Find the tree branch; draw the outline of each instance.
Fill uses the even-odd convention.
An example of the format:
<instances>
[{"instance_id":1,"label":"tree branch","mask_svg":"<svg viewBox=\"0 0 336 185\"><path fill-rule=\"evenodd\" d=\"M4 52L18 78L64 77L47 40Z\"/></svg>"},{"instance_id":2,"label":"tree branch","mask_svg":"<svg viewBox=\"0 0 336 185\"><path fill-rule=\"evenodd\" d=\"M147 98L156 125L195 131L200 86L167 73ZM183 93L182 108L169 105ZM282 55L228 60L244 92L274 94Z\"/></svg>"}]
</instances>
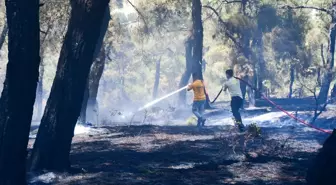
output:
<instances>
[{"instance_id":1,"label":"tree branch","mask_svg":"<svg viewBox=\"0 0 336 185\"><path fill-rule=\"evenodd\" d=\"M320 47L321 49L321 58L323 63L323 67L324 67L326 63L325 59L324 54L323 44L322 43Z\"/></svg>"},{"instance_id":2,"label":"tree branch","mask_svg":"<svg viewBox=\"0 0 336 185\"><path fill-rule=\"evenodd\" d=\"M223 21L221 17L217 11L212 7L207 5L206 5L202 7L207 8L213 11L213 13L217 16L218 20L224 27L227 26L227 23ZM237 41L233 35L226 30L224 28L225 35L231 39L234 44L238 47L242 48L238 41Z\"/></svg>"},{"instance_id":3,"label":"tree branch","mask_svg":"<svg viewBox=\"0 0 336 185\"><path fill-rule=\"evenodd\" d=\"M305 88L312 93L315 101L314 116L312 116L311 124L314 124L318 117L322 114L329 102L327 101L321 106L319 103L318 98L316 92L317 88L315 85L314 89L311 89L302 82L299 79L299 84L300 82L301 86Z\"/></svg>"},{"instance_id":4,"label":"tree branch","mask_svg":"<svg viewBox=\"0 0 336 185\"><path fill-rule=\"evenodd\" d=\"M221 10L218 9L221 9L224 2L225 1L221 2L218 6L216 10L216 12ZM209 19L213 16L213 12L212 14L206 17L202 22L204 22ZM203 7L205 7L204 5Z\"/></svg>"},{"instance_id":5,"label":"tree branch","mask_svg":"<svg viewBox=\"0 0 336 185\"><path fill-rule=\"evenodd\" d=\"M47 31L44 31L40 29L40 32L44 34L47 34Z\"/></svg>"},{"instance_id":6,"label":"tree branch","mask_svg":"<svg viewBox=\"0 0 336 185\"><path fill-rule=\"evenodd\" d=\"M226 4L237 3L242 3L242 1L240 0L235 0L231 1L226 0L222 1Z\"/></svg>"},{"instance_id":7,"label":"tree branch","mask_svg":"<svg viewBox=\"0 0 336 185\"><path fill-rule=\"evenodd\" d=\"M332 14L330 10L328 9L323 8L319 7L309 6L295 6L285 5L279 8L284 9L311 9L321 11L326 13L330 15Z\"/></svg>"},{"instance_id":8,"label":"tree branch","mask_svg":"<svg viewBox=\"0 0 336 185\"><path fill-rule=\"evenodd\" d=\"M127 1L137 12L139 14L145 25L145 31L147 34L149 30L148 25L144 16L135 5L131 2L129 1L131 0L127 0Z\"/></svg>"}]
</instances>

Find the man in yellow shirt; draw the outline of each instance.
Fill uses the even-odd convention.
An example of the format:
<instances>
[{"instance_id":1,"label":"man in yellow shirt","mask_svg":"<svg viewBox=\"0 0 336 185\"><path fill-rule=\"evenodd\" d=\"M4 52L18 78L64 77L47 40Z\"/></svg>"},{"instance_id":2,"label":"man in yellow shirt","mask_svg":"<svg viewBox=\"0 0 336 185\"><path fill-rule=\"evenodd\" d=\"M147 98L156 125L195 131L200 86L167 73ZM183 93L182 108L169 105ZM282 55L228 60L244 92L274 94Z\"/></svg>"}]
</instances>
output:
<instances>
[{"instance_id":1,"label":"man in yellow shirt","mask_svg":"<svg viewBox=\"0 0 336 185\"><path fill-rule=\"evenodd\" d=\"M195 79L192 84L189 84L187 89L188 91L193 90L194 94L194 98L192 107L192 111L194 114L198 119L198 121L197 126L199 127L204 126L206 119L203 118L204 108L206 98L203 81L198 79Z\"/></svg>"},{"instance_id":2,"label":"man in yellow shirt","mask_svg":"<svg viewBox=\"0 0 336 185\"><path fill-rule=\"evenodd\" d=\"M239 110L242 106L243 102L242 94L240 86L240 81L237 79L233 77L233 70L230 69L226 71L226 74L227 80L224 84L223 87L223 91L224 91L228 90L231 96L231 108L233 115L235 119L235 123L237 124L240 131L244 131L244 125L243 125L241 116Z\"/></svg>"}]
</instances>

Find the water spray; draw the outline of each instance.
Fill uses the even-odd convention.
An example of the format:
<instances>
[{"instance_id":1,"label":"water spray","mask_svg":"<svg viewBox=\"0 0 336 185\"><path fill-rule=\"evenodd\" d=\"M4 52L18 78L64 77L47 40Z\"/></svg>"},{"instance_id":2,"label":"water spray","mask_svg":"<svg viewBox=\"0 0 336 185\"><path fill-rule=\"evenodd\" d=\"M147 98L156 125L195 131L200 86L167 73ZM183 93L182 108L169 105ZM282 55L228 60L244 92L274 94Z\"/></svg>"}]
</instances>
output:
<instances>
[{"instance_id":1,"label":"water spray","mask_svg":"<svg viewBox=\"0 0 336 185\"><path fill-rule=\"evenodd\" d=\"M141 111L145 110L145 109L150 107L167 98L185 89L187 89L188 86L185 86L166 95L150 102L141 107L135 111L130 113L126 115L125 114L120 112L116 110L115 110L111 112L111 116L119 115L120 116L124 119L130 117L130 123L132 123L134 118L135 118L136 114L137 114Z\"/></svg>"},{"instance_id":2,"label":"water spray","mask_svg":"<svg viewBox=\"0 0 336 185\"><path fill-rule=\"evenodd\" d=\"M170 93L170 94L164 96L153 101L148 103L142 107L137 110L140 111L141 111L156 104L157 103L175 94L187 88L188 86L188 85L186 86L181 88L175 91Z\"/></svg>"}]
</instances>

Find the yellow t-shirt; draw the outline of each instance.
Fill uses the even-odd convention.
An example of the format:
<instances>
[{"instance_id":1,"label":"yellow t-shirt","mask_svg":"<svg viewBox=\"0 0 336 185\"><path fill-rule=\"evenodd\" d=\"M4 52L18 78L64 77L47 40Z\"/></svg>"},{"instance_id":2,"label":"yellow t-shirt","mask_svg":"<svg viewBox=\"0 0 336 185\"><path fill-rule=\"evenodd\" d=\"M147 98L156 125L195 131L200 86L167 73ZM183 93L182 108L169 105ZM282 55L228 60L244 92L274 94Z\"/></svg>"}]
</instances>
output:
<instances>
[{"instance_id":1,"label":"yellow t-shirt","mask_svg":"<svg viewBox=\"0 0 336 185\"><path fill-rule=\"evenodd\" d=\"M192 89L194 93L194 101L199 101L206 100L205 92L204 87L204 85L202 81L201 80L197 80L192 83L192 84L188 86L188 90L191 90Z\"/></svg>"},{"instance_id":2,"label":"yellow t-shirt","mask_svg":"<svg viewBox=\"0 0 336 185\"><path fill-rule=\"evenodd\" d=\"M240 81L237 79L233 77L231 78L225 82L223 86L223 90L229 89L228 90L230 94L232 98L233 97L237 96L242 98L242 94L240 86Z\"/></svg>"}]
</instances>

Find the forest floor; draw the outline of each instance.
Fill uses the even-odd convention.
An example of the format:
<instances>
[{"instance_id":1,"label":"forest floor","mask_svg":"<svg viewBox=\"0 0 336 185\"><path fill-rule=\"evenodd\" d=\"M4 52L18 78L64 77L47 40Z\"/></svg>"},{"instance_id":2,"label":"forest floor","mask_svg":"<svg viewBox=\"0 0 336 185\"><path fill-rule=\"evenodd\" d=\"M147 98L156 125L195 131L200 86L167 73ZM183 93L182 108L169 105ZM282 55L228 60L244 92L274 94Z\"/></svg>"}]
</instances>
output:
<instances>
[{"instance_id":1,"label":"forest floor","mask_svg":"<svg viewBox=\"0 0 336 185\"><path fill-rule=\"evenodd\" d=\"M261 125L261 136L257 136L252 132L247 132L243 134L238 133L234 127L229 125L213 124L209 120L209 125L203 129L198 129L193 126L163 126L156 125L106 126L100 127L96 133L88 134L78 134L73 139L71 158L72 166L80 171L72 173L55 174L51 172L32 177L29 184L80 185L106 185L110 184L119 185L200 185L204 184L211 185L229 184L244 185L305 185L305 176L311 160L315 156L317 151L328 135L307 128L297 124L290 124L278 126ZM34 140L31 138L29 148ZM280 122L286 122L283 118Z\"/></svg>"}]
</instances>

